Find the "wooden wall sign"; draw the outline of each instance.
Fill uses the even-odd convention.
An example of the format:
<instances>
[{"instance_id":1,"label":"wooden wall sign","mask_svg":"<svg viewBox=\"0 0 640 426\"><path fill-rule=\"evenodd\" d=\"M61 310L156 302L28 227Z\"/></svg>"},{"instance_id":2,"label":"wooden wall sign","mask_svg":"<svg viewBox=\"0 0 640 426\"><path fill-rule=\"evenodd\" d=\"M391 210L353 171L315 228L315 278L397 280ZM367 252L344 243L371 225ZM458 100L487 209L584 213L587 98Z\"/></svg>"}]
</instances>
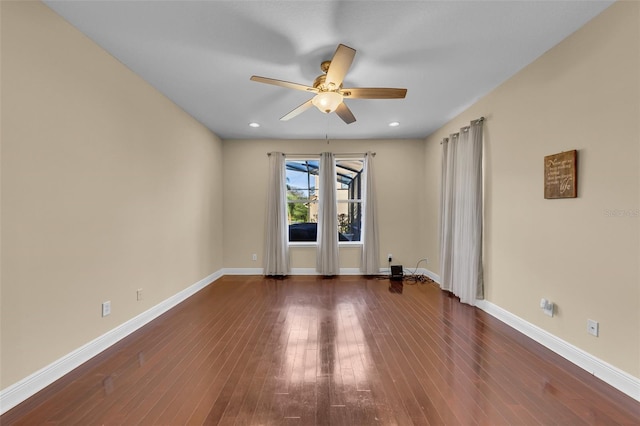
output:
<instances>
[{"instance_id":1,"label":"wooden wall sign","mask_svg":"<svg viewBox=\"0 0 640 426\"><path fill-rule=\"evenodd\" d=\"M544 199L573 198L577 198L577 151L573 150L544 157Z\"/></svg>"}]
</instances>

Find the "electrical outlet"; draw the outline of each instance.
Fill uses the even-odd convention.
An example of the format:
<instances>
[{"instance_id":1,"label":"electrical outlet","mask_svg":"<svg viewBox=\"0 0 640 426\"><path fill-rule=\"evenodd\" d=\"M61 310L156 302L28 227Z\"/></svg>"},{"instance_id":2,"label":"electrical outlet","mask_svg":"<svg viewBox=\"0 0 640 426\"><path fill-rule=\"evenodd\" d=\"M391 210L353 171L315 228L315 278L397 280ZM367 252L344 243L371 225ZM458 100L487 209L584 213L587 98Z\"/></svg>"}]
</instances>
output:
<instances>
[{"instance_id":1,"label":"electrical outlet","mask_svg":"<svg viewBox=\"0 0 640 426\"><path fill-rule=\"evenodd\" d=\"M257 261L257 254L255 253L253 254L252 255L252 259L253 261Z\"/></svg>"},{"instance_id":2,"label":"electrical outlet","mask_svg":"<svg viewBox=\"0 0 640 426\"><path fill-rule=\"evenodd\" d=\"M111 308L110 301L107 301L102 303L102 317L104 317L110 315L111 311Z\"/></svg>"},{"instance_id":3,"label":"electrical outlet","mask_svg":"<svg viewBox=\"0 0 640 426\"><path fill-rule=\"evenodd\" d=\"M388 261L389 263L392 262L393 255L391 254L393 253L389 253L388 256Z\"/></svg>"},{"instance_id":4,"label":"electrical outlet","mask_svg":"<svg viewBox=\"0 0 640 426\"><path fill-rule=\"evenodd\" d=\"M551 317L553 317L554 311L554 307L555 307L554 303L548 300L543 298L540 302L540 306L545 314Z\"/></svg>"},{"instance_id":5,"label":"electrical outlet","mask_svg":"<svg viewBox=\"0 0 640 426\"><path fill-rule=\"evenodd\" d=\"M599 323L596 321L589 319L588 318L587 325L587 332L592 335L598 337L599 333Z\"/></svg>"},{"instance_id":6,"label":"electrical outlet","mask_svg":"<svg viewBox=\"0 0 640 426\"><path fill-rule=\"evenodd\" d=\"M136 293L137 301L141 301L143 298L143 290L141 287L139 290L138 288Z\"/></svg>"}]
</instances>

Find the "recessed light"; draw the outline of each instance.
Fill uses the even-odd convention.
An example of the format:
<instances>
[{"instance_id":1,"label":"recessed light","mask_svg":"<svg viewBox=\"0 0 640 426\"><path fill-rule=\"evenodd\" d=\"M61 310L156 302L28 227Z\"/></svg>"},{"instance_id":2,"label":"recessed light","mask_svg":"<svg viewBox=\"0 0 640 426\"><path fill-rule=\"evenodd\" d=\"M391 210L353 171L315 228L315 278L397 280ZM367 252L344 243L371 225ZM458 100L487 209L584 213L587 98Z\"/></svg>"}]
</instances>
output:
<instances>
[{"instance_id":1,"label":"recessed light","mask_svg":"<svg viewBox=\"0 0 640 426\"><path fill-rule=\"evenodd\" d=\"M249 126L253 128L256 128L260 127L260 124L256 122L252 122L248 124L250 125Z\"/></svg>"},{"instance_id":2,"label":"recessed light","mask_svg":"<svg viewBox=\"0 0 640 426\"><path fill-rule=\"evenodd\" d=\"M400 123L396 121L392 122L390 122L389 125L391 127L396 127L400 125Z\"/></svg>"}]
</instances>

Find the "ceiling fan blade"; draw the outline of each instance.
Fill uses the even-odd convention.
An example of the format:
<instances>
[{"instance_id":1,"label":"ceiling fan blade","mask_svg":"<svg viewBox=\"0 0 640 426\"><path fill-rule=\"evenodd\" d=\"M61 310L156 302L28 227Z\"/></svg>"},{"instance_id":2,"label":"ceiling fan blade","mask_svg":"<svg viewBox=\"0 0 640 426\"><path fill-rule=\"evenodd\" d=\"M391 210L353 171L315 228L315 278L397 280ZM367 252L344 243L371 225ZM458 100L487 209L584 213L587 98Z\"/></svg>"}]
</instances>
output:
<instances>
[{"instance_id":1,"label":"ceiling fan blade","mask_svg":"<svg viewBox=\"0 0 640 426\"><path fill-rule=\"evenodd\" d=\"M347 124L350 124L356 121L355 117L351 111L343 101L337 108L335 111L338 116Z\"/></svg>"},{"instance_id":2,"label":"ceiling fan blade","mask_svg":"<svg viewBox=\"0 0 640 426\"><path fill-rule=\"evenodd\" d=\"M316 93L319 91L313 87L281 80L274 79L253 75L250 80L262 83L274 85L297 90L306 91Z\"/></svg>"},{"instance_id":3,"label":"ceiling fan blade","mask_svg":"<svg viewBox=\"0 0 640 426\"><path fill-rule=\"evenodd\" d=\"M337 89L343 82L344 78L350 67L353 61L356 51L350 47L340 44L335 52L328 70L327 69L326 84L333 83Z\"/></svg>"},{"instance_id":4,"label":"ceiling fan blade","mask_svg":"<svg viewBox=\"0 0 640 426\"><path fill-rule=\"evenodd\" d=\"M398 99L405 98L408 89L400 88L345 88L340 91L345 98L364 99Z\"/></svg>"},{"instance_id":5,"label":"ceiling fan blade","mask_svg":"<svg viewBox=\"0 0 640 426\"><path fill-rule=\"evenodd\" d=\"M308 109L312 106L313 106L312 101L312 100L310 99L293 110L284 116L279 119L282 121L287 121L293 118L302 113Z\"/></svg>"}]
</instances>

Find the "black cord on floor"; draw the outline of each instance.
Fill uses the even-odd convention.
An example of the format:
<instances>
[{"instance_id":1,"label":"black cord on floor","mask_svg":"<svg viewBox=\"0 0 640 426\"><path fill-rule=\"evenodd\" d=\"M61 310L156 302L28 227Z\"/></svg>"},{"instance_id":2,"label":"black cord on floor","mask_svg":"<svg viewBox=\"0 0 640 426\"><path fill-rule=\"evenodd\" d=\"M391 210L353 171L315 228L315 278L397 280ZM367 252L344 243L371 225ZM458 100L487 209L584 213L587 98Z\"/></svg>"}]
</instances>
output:
<instances>
[{"instance_id":1,"label":"black cord on floor","mask_svg":"<svg viewBox=\"0 0 640 426\"><path fill-rule=\"evenodd\" d=\"M426 275L417 273L418 268L420 264L424 261L426 263L428 259L424 258L418 261L414 270L412 271L405 267L402 272L406 271L403 278L407 285L414 285L419 283L423 284L426 283L433 283L434 281Z\"/></svg>"},{"instance_id":2,"label":"black cord on floor","mask_svg":"<svg viewBox=\"0 0 640 426\"><path fill-rule=\"evenodd\" d=\"M403 268L404 277L402 281L408 285L422 284L429 283L434 283L435 281L426 275L417 273L420 263L427 262L426 258L419 260L414 270L412 271L408 268ZM390 261L389 263L389 273L387 274L373 275L369 277L379 280L390 280L391 274Z\"/></svg>"}]
</instances>

